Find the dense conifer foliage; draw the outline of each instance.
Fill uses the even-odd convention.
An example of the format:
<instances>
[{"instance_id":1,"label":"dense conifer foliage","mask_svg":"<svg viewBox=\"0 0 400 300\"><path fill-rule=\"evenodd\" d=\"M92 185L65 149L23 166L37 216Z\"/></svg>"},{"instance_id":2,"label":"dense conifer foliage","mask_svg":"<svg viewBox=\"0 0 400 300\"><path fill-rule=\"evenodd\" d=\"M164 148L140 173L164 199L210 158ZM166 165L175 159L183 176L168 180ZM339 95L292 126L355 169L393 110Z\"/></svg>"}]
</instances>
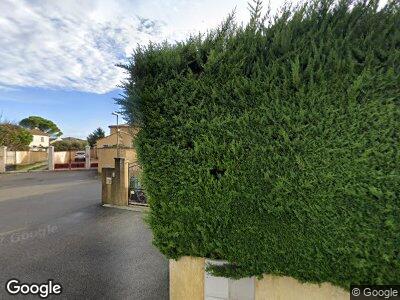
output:
<instances>
[{"instance_id":1,"label":"dense conifer foliage","mask_svg":"<svg viewBox=\"0 0 400 300\"><path fill-rule=\"evenodd\" d=\"M138 48L125 68L130 77L123 83L124 95L118 101L127 119L141 127L137 140L139 158L143 168L143 179L151 206L149 221L154 234L154 243L167 257L176 258L185 255L224 259L232 265L224 270L227 275L238 277L268 273L292 276L303 281L328 282L345 287L352 283L387 284L400 282L400 20L399 2L393 0L381 8L376 1L317 1L294 8L284 8L273 18L260 16L260 2L253 4L250 23L245 26L236 26L233 15L215 31L174 44L150 45Z\"/></svg>"}]
</instances>

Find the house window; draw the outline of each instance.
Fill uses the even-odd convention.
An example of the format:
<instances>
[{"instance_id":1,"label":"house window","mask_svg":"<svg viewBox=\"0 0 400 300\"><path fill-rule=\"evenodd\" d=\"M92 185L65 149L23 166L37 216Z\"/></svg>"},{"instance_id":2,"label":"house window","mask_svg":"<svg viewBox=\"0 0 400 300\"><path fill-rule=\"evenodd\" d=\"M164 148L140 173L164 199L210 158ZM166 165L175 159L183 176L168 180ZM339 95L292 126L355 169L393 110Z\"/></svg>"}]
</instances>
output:
<instances>
[{"instance_id":1,"label":"house window","mask_svg":"<svg viewBox=\"0 0 400 300\"><path fill-rule=\"evenodd\" d=\"M41 137L41 142L44 142L44 137Z\"/></svg>"}]
</instances>

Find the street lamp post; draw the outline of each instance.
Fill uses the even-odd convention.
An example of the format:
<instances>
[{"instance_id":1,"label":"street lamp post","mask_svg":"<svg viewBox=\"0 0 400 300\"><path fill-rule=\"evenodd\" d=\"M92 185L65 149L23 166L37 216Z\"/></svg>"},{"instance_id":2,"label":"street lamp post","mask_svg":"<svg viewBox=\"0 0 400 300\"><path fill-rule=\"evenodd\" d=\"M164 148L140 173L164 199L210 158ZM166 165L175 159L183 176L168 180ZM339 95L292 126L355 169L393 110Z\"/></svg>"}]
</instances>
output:
<instances>
[{"instance_id":1,"label":"street lamp post","mask_svg":"<svg viewBox=\"0 0 400 300\"><path fill-rule=\"evenodd\" d=\"M111 114L116 116L117 124L117 157L120 157L119 144L119 121L118 123L119 119L119 114L115 112L114 112Z\"/></svg>"}]
</instances>

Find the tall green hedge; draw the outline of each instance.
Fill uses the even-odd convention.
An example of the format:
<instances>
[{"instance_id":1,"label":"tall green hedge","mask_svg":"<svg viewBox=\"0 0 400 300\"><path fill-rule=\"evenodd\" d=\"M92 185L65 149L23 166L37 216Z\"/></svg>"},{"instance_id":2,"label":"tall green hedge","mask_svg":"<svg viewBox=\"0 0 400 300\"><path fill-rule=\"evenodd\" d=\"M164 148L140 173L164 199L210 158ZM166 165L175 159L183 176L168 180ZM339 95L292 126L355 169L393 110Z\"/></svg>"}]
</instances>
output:
<instances>
[{"instance_id":1,"label":"tall green hedge","mask_svg":"<svg viewBox=\"0 0 400 300\"><path fill-rule=\"evenodd\" d=\"M141 127L137 140L139 158L143 168L143 179L150 201L151 210L149 221L154 234L154 243L167 257L174 258L186 255L223 259L231 263L228 275L236 277L268 273L286 275L308 282L328 282L345 287L354 284L400 284L400 4L395 0L380 8L376 1L317 1L292 9L285 8L273 18L261 18L259 3L253 6L250 23L245 26L237 26L232 16L216 30L175 44L153 44L138 48L125 68L130 76L124 84L124 96L118 100L127 119Z\"/></svg>"}]
</instances>

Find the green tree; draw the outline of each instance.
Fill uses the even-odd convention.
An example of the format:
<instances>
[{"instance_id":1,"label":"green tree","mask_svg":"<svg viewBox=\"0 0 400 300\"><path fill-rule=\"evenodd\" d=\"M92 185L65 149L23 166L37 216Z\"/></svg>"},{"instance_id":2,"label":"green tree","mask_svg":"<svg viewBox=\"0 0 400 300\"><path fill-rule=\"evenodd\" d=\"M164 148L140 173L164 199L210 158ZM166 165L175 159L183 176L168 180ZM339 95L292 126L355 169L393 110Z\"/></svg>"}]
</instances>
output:
<instances>
[{"instance_id":1,"label":"green tree","mask_svg":"<svg viewBox=\"0 0 400 300\"><path fill-rule=\"evenodd\" d=\"M53 121L37 116L28 116L30 117L24 119L19 122L19 126L20 125L26 128L31 129L37 128L53 136L60 136L63 134L62 133L58 127Z\"/></svg>"},{"instance_id":2,"label":"green tree","mask_svg":"<svg viewBox=\"0 0 400 300\"><path fill-rule=\"evenodd\" d=\"M33 139L32 135L29 131L22 127L11 123L0 123L0 146L7 146L8 150L27 150L29 146Z\"/></svg>"},{"instance_id":3,"label":"green tree","mask_svg":"<svg viewBox=\"0 0 400 300\"><path fill-rule=\"evenodd\" d=\"M54 150L56 151L60 151L79 150L84 150L84 149L87 144L85 141L79 141L75 140L71 141L67 140L63 140L61 141L57 141L52 144L53 147L54 145Z\"/></svg>"},{"instance_id":4,"label":"green tree","mask_svg":"<svg viewBox=\"0 0 400 300\"><path fill-rule=\"evenodd\" d=\"M94 147L98 139L105 137L105 131L101 128L100 127L98 128L88 135L87 140L90 146L93 147Z\"/></svg>"}]
</instances>

